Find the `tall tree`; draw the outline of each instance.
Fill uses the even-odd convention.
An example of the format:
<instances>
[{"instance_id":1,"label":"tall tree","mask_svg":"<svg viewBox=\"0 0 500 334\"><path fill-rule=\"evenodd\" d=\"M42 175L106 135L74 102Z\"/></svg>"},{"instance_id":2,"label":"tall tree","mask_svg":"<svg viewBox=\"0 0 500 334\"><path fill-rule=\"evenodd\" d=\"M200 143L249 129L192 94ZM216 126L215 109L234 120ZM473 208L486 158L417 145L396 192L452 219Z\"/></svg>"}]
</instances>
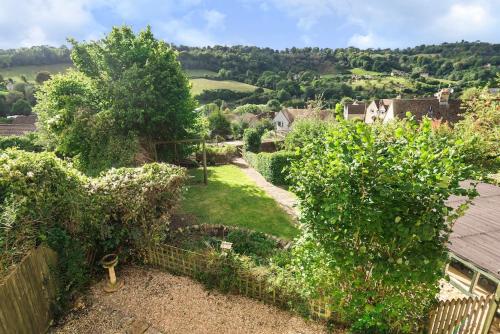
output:
<instances>
[{"instance_id":1,"label":"tall tree","mask_svg":"<svg viewBox=\"0 0 500 334\"><path fill-rule=\"evenodd\" d=\"M95 135L97 139L104 135L106 139L98 140L99 146L90 152L85 139L80 145L74 140L62 151L69 156L78 156L84 165L91 166L94 172L116 165L116 160L123 164L131 159L121 159L108 145L117 146L117 138L129 140L130 147L136 147L132 155L143 161L152 159L155 155L155 142L164 140L181 139L194 136L196 131L197 115L194 110L196 105L191 95L189 82L177 59L177 53L167 43L155 39L149 27L136 35L129 26L114 27L108 36L98 41L80 43L73 39L69 40L73 47L71 55L77 74L70 73L55 77L42 86L38 95L39 104L37 108L43 127L53 140L53 147L67 142L68 138L88 137L89 133ZM106 150L110 154L105 163L93 164L90 157L100 159L99 150ZM57 136L50 135L57 131Z\"/></svg>"}]
</instances>

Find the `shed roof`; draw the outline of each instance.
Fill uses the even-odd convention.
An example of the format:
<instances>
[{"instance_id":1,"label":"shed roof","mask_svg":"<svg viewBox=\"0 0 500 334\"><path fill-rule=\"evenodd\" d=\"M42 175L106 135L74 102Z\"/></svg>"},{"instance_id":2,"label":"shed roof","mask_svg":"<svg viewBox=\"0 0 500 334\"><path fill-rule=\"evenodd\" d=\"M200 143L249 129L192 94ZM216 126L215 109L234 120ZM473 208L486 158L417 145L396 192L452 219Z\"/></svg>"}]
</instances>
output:
<instances>
[{"instance_id":1,"label":"shed roof","mask_svg":"<svg viewBox=\"0 0 500 334\"><path fill-rule=\"evenodd\" d=\"M449 250L460 258L472 263L481 269L500 279L500 187L483 183L479 183L477 189L480 194L462 217L458 219L454 226L450 239ZM464 200L459 197L450 197L448 204L452 206L456 206Z\"/></svg>"}]
</instances>

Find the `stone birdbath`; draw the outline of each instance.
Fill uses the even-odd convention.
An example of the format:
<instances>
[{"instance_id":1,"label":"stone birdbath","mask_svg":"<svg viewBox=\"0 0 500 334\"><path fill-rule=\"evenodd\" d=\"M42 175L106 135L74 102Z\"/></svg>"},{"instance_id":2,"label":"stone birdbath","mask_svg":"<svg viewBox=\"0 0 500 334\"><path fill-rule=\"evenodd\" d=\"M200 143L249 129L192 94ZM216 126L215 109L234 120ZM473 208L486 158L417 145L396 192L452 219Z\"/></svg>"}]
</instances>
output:
<instances>
[{"instance_id":1,"label":"stone birdbath","mask_svg":"<svg viewBox=\"0 0 500 334\"><path fill-rule=\"evenodd\" d=\"M122 281L117 281L114 267L118 264L118 254L107 254L100 261L103 268L108 269L109 277L109 282L104 283L103 290L109 293L114 292L118 290L123 286L124 282Z\"/></svg>"}]
</instances>

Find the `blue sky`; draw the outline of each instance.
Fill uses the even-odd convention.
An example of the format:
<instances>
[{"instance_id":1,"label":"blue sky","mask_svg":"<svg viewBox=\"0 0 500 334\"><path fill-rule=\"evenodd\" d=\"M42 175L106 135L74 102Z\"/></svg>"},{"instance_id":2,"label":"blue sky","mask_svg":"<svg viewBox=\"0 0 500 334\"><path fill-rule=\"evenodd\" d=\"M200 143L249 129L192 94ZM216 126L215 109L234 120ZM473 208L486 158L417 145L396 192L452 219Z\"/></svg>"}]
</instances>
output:
<instances>
[{"instance_id":1,"label":"blue sky","mask_svg":"<svg viewBox=\"0 0 500 334\"><path fill-rule=\"evenodd\" d=\"M172 43L192 46L245 44L277 48L315 46L331 48L353 46L364 48L404 47L430 43L453 42L462 40L475 41L500 42L500 0L295 0L146 0L142 1L122 0L0 0L0 48L6 48L44 44L61 45L68 36L81 40L99 39L114 25L128 24L138 31L150 24L156 36Z\"/></svg>"}]
</instances>

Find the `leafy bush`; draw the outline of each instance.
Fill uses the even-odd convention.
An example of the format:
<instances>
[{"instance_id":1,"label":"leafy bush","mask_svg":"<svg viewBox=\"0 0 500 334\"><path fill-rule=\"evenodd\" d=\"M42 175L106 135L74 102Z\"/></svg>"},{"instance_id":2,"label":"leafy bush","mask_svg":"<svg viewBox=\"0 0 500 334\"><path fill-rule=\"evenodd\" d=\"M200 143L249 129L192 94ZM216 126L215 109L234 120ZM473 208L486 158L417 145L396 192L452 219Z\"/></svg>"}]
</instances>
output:
<instances>
[{"instance_id":1,"label":"leafy bush","mask_svg":"<svg viewBox=\"0 0 500 334\"><path fill-rule=\"evenodd\" d=\"M218 110L211 113L208 117L209 126L210 130L211 137L219 136L226 137L231 134L231 125L225 116L222 111Z\"/></svg>"},{"instance_id":2,"label":"leafy bush","mask_svg":"<svg viewBox=\"0 0 500 334\"><path fill-rule=\"evenodd\" d=\"M263 106L258 105L254 104L246 104L235 108L233 112L236 114L243 114L248 113L255 114L259 114L263 112Z\"/></svg>"},{"instance_id":3,"label":"leafy bush","mask_svg":"<svg viewBox=\"0 0 500 334\"><path fill-rule=\"evenodd\" d=\"M325 134L331 125L331 123L319 120L309 119L302 119L294 122L292 130L288 133L285 139L285 147L288 151L294 149L298 147L302 147L307 144L310 138L321 138L325 136Z\"/></svg>"},{"instance_id":4,"label":"leafy bush","mask_svg":"<svg viewBox=\"0 0 500 334\"><path fill-rule=\"evenodd\" d=\"M290 166L292 158L295 157L293 153L286 151L280 151L271 153L263 152L257 154L252 152L245 152L244 155L245 160L263 176L268 181L276 185L289 185L290 181L287 176L288 174L285 168Z\"/></svg>"},{"instance_id":5,"label":"leafy bush","mask_svg":"<svg viewBox=\"0 0 500 334\"><path fill-rule=\"evenodd\" d=\"M453 209L445 204L450 195L466 195L470 200L477 195L475 188L463 189L459 182L474 176L470 166L464 164L460 141L451 142L433 133L430 120L425 119L420 126L412 121L397 122L391 127L393 131L390 135L380 136L376 127L365 124L342 121L325 132L324 136L304 138L308 145L297 148L298 158L292 163L291 174L294 180L294 191L300 199L303 231L301 238L294 250L297 277L307 288L305 292L313 295L321 291L333 299L338 319L352 324L352 330L359 333L415 333L422 329L439 289L439 282L447 255L447 243L453 222L465 211L467 203Z\"/></svg>"},{"instance_id":6,"label":"leafy bush","mask_svg":"<svg viewBox=\"0 0 500 334\"><path fill-rule=\"evenodd\" d=\"M27 151L38 152L42 152L43 148L38 142L37 133L30 133L22 136L12 136L0 137L0 150L4 150L8 148L15 148Z\"/></svg>"},{"instance_id":7,"label":"leafy bush","mask_svg":"<svg viewBox=\"0 0 500 334\"><path fill-rule=\"evenodd\" d=\"M54 228L62 229L75 242L79 242L83 250L95 249L99 252L120 251L125 255L130 253L134 254L146 244L156 242L161 239L168 226L170 215L178 201L185 176L184 170L178 167L157 163L146 165L140 168L129 168L113 169L98 178L89 178L79 172L69 164L49 153L35 153L10 149L0 152L0 268L3 270L14 264L30 249L48 238L48 232Z\"/></svg>"},{"instance_id":8,"label":"leafy bush","mask_svg":"<svg viewBox=\"0 0 500 334\"><path fill-rule=\"evenodd\" d=\"M477 169L489 172L498 173L500 169L500 101L486 90L464 102L464 119L456 123L451 133L452 138L464 140L463 152L467 163L474 165Z\"/></svg>"},{"instance_id":9,"label":"leafy bush","mask_svg":"<svg viewBox=\"0 0 500 334\"><path fill-rule=\"evenodd\" d=\"M231 162L233 158L237 155L237 150L235 146L229 145L206 145L206 153L207 165L227 164ZM203 152L199 150L196 154L196 160L201 164L203 160Z\"/></svg>"},{"instance_id":10,"label":"leafy bush","mask_svg":"<svg viewBox=\"0 0 500 334\"><path fill-rule=\"evenodd\" d=\"M233 247L232 250L238 254L251 257L257 264L266 263L277 251L277 241L270 238L263 233L259 232L250 231L239 229L241 230L234 230L228 233L226 240L233 243Z\"/></svg>"},{"instance_id":11,"label":"leafy bush","mask_svg":"<svg viewBox=\"0 0 500 334\"><path fill-rule=\"evenodd\" d=\"M11 115L30 115L31 113L31 106L27 100L23 99L18 99L12 106L11 111Z\"/></svg>"},{"instance_id":12,"label":"leafy bush","mask_svg":"<svg viewBox=\"0 0 500 334\"><path fill-rule=\"evenodd\" d=\"M244 147L245 151L254 152L254 153L259 152L261 143L261 139L262 135L257 129L253 128L249 128L244 130L243 141L244 139Z\"/></svg>"},{"instance_id":13,"label":"leafy bush","mask_svg":"<svg viewBox=\"0 0 500 334\"><path fill-rule=\"evenodd\" d=\"M90 193L91 197L99 200L101 211L104 215L104 220L100 225L100 231L104 250L109 251L121 248L125 250L130 249L135 251L164 239L164 233L167 232L171 214L179 201L186 176L182 168L171 165L152 163L139 168L127 168L111 169L97 178L93 179L90 185Z\"/></svg>"}]
</instances>

